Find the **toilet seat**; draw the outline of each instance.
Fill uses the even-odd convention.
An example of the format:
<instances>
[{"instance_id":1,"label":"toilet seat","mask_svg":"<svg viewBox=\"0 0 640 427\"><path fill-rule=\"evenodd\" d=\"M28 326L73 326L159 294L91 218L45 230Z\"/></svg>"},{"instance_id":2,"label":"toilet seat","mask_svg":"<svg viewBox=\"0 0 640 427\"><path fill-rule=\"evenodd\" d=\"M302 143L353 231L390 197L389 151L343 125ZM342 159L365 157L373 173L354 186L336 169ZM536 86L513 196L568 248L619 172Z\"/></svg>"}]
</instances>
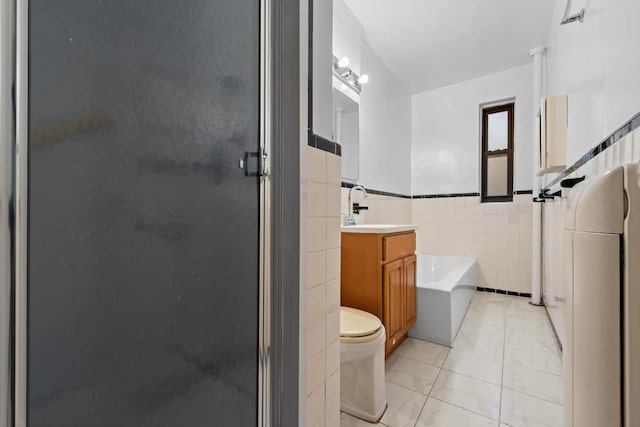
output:
<instances>
[{"instance_id":1,"label":"toilet seat","mask_svg":"<svg viewBox=\"0 0 640 427\"><path fill-rule=\"evenodd\" d=\"M343 343L363 343L373 341L380 337L384 332L381 321L375 316L367 312L349 307L340 307L340 341Z\"/></svg>"},{"instance_id":2,"label":"toilet seat","mask_svg":"<svg viewBox=\"0 0 640 427\"><path fill-rule=\"evenodd\" d=\"M353 416L372 423L377 423L383 415L387 407L385 381L385 343L386 339L385 328L376 316L367 312L347 307L341 307L340 314L340 410Z\"/></svg>"}]
</instances>

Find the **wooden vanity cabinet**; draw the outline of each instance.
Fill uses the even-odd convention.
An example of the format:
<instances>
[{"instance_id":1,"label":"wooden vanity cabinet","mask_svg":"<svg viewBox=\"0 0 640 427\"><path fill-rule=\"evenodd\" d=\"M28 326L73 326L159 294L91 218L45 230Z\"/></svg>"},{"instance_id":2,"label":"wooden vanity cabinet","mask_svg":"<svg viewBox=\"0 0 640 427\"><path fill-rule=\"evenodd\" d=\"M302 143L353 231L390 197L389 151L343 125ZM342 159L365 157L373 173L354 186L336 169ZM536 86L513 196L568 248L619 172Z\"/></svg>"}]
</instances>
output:
<instances>
[{"instance_id":1,"label":"wooden vanity cabinet","mask_svg":"<svg viewBox=\"0 0 640 427\"><path fill-rule=\"evenodd\" d=\"M417 258L415 254L416 244L415 231L388 234L360 233L342 233L341 266L341 305L356 308L372 313L381 319L385 327L386 337L385 353L387 357L406 339L408 329L416 322L416 268Z\"/></svg>"}]
</instances>

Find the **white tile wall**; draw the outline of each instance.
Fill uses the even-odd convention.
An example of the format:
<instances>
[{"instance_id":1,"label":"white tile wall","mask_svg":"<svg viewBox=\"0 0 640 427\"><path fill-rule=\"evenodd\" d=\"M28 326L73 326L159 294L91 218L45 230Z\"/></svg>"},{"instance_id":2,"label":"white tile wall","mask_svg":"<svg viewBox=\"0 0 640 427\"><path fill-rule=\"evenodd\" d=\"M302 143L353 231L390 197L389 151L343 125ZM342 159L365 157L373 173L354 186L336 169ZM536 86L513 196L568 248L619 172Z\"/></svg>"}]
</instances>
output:
<instances>
[{"instance_id":1,"label":"white tile wall","mask_svg":"<svg viewBox=\"0 0 640 427\"><path fill-rule=\"evenodd\" d=\"M543 204L543 212L542 216L543 226L542 230L543 234L542 242L543 248L543 266L542 270L543 288L543 298L549 314L561 343L564 339L564 321L563 317L564 289L564 261L563 240L562 236L564 227L564 199L560 197L556 197L553 202L547 202Z\"/></svg>"},{"instance_id":2,"label":"white tile wall","mask_svg":"<svg viewBox=\"0 0 640 427\"><path fill-rule=\"evenodd\" d=\"M306 426L311 427L333 427L339 425L339 421L340 366L339 323L340 288L340 157L307 146L308 174L307 230L308 234L307 249L307 377L307 411Z\"/></svg>"},{"instance_id":3,"label":"white tile wall","mask_svg":"<svg viewBox=\"0 0 640 427\"><path fill-rule=\"evenodd\" d=\"M354 191L352 194L352 202L356 202L370 209L356 216L357 223L367 224L409 224L412 222L411 213L411 207L412 203L411 199L370 194L366 199L361 191ZM347 204L349 188L342 188L341 208L341 212L346 214L348 210Z\"/></svg>"},{"instance_id":4,"label":"white tile wall","mask_svg":"<svg viewBox=\"0 0 640 427\"><path fill-rule=\"evenodd\" d=\"M326 365L325 368L325 372L337 372L340 366L340 342L339 338L333 342L329 344L326 348L325 355L325 361Z\"/></svg>"},{"instance_id":5,"label":"white tile wall","mask_svg":"<svg viewBox=\"0 0 640 427\"><path fill-rule=\"evenodd\" d=\"M356 217L358 223L367 224L415 224L419 226L417 233L417 251L421 254L463 256L477 258L479 262L479 286L512 291L529 293L531 289L531 230L532 216L531 195L517 195L513 203L505 203L479 204L479 197L467 197L420 199L413 199L375 195L370 195L365 199L361 191L353 191L353 201L369 207L369 211L364 211ZM342 212L346 214L348 189L342 188Z\"/></svg>"},{"instance_id":6,"label":"white tile wall","mask_svg":"<svg viewBox=\"0 0 640 427\"><path fill-rule=\"evenodd\" d=\"M321 150L315 149L307 145L307 168L308 166L307 174L309 183L316 183L327 186L327 153Z\"/></svg>"},{"instance_id":7,"label":"white tile wall","mask_svg":"<svg viewBox=\"0 0 640 427\"><path fill-rule=\"evenodd\" d=\"M325 320L324 315L323 318L307 326L307 349L308 361L315 356L320 352L324 350L325 346L326 325Z\"/></svg>"},{"instance_id":8,"label":"white tile wall","mask_svg":"<svg viewBox=\"0 0 640 427\"><path fill-rule=\"evenodd\" d=\"M308 360L307 367L307 393L310 394L314 392L318 388L325 383L326 379L325 366L325 352L321 351L320 353Z\"/></svg>"},{"instance_id":9,"label":"white tile wall","mask_svg":"<svg viewBox=\"0 0 640 427\"><path fill-rule=\"evenodd\" d=\"M310 394L308 394L307 401L307 426L309 427L318 425L321 419L324 419L325 407L325 396L324 383L317 388ZM319 424L323 426L325 424Z\"/></svg>"},{"instance_id":10,"label":"white tile wall","mask_svg":"<svg viewBox=\"0 0 640 427\"><path fill-rule=\"evenodd\" d=\"M308 290L307 311L307 318L309 325L325 318L326 314L326 284L323 283Z\"/></svg>"},{"instance_id":11,"label":"white tile wall","mask_svg":"<svg viewBox=\"0 0 640 427\"><path fill-rule=\"evenodd\" d=\"M563 270L564 266L563 251L563 237L565 206L565 198L555 198L555 202L543 204L543 296L555 329L561 342L564 340L563 306L564 296ZM568 177L577 177L585 175L590 178L600 175L614 167L628 163L635 163L640 161L640 129L638 129L600 154L574 172Z\"/></svg>"},{"instance_id":12,"label":"white tile wall","mask_svg":"<svg viewBox=\"0 0 640 427\"><path fill-rule=\"evenodd\" d=\"M417 252L423 254L473 257L479 260L479 286L511 291L529 293L531 288L532 195L516 195L513 203L479 203L479 197L466 197L419 199L413 199L412 222L419 226L417 233Z\"/></svg>"},{"instance_id":13,"label":"white tile wall","mask_svg":"<svg viewBox=\"0 0 640 427\"><path fill-rule=\"evenodd\" d=\"M633 143L632 152L632 162L640 162L640 130L636 130L633 135L633 136L632 145ZM627 144L629 144L629 142L627 139Z\"/></svg>"},{"instance_id":14,"label":"white tile wall","mask_svg":"<svg viewBox=\"0 0 640 427\"><path fill-rule=\"evenodd\" d=\"M331 343L340 336L340 312L338 308L327 314L326 319L326 343Z\"/></svg>"},{"instance_id":15,"label":"white tile wall","mask_svg":"<svg viewBox=\"0 0 640 427\"><path fill-rule=\"evenodd\" d=\"M322 284L326 281L326 254L324 250L321 250L316 252L310 253L307 256L307 283L309 288Z\"/></svg>"},{"instance_id":16,"label":"white tile wall","mask_svg":"<svg viewBox=\"0 0 640 427\"><path fill-rule=\"evenodd\" d=\"M340 404L339 399L327 410L326 417L326 427L332 426L336 426L336 427L340 426Z\"/></svg>"}]
</instances>

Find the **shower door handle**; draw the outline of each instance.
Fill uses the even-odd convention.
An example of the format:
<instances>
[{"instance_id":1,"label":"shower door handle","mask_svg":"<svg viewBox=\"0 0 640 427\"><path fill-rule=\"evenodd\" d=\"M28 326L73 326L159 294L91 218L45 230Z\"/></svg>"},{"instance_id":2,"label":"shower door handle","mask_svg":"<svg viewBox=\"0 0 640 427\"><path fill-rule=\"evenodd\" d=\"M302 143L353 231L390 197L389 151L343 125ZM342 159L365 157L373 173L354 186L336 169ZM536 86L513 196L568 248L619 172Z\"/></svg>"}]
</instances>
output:
<instances>
[{"instance_id":1,"label":"shower door handle","mask_svg":"<svg viewBox=\"0 0 640 427\"><path fill-rule=\"evenodd\" d=\"M263 178L269 176L268 159L269 161L267 150L262 149L257 152L245 152L244 158L240 160L239 165L240 168L245 169L245 176L252 177L259 177Z\"/></svg>"}]
</instances>

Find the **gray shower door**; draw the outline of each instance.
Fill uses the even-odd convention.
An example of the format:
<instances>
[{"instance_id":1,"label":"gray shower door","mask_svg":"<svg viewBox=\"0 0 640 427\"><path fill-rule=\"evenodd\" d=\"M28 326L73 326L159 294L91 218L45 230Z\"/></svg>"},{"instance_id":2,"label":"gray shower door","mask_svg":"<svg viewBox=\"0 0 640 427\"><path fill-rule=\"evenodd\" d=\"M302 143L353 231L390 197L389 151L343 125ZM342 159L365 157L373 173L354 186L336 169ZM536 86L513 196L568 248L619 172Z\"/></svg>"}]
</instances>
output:
<instances>
[{"instance_id":1,"label":"gray shower door","mask_svg":"<svg viewBox=\"0 0 640 427\"><path fill-rule=\"evenodd\" d=\"M28 279L26 416L29 427L166 426L252 426L257 424L259 404L258 381L260 222L260 182L252 155L241 168L241 159L260 150L261 38L260 1L251 0L91 0L30 0L29 5L29 58Z\"/></svg>"}]
</instances>

